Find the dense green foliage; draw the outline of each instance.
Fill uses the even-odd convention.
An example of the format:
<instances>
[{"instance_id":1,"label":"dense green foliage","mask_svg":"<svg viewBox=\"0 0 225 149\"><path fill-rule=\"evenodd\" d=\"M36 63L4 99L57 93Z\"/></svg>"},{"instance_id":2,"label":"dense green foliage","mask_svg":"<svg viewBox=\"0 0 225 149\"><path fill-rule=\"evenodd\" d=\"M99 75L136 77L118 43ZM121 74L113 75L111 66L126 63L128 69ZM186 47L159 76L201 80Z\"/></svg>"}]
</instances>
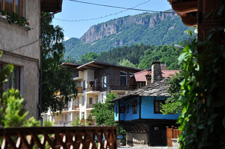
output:
<instances>
[{"instance_id":1,"label":"dense green foliage","mask_svg":"<svg viewBox=\"0 0 225 149\"><path fill-rule=\"evenodd\" d=\"M11 74L13 71L13 65L9 64L8 64L1 70L0 71L0 81L1 95L2 93L0 100L0 126L7 127L29 126L37 126L32 124L36 123L37 125L37 123L40 124L40 122L35 120L32 116L30 119L25 119L28 113L24 108L23 102L24 100L21 96L19 90L11 89L9 89L3 93L3 84L9 80L7 79ZM2 55L2 51L0 51L0 58Z\"/></svg>"},{"instance_id":2,"label":"dense green foliage","mask_svg":"<svg viewBox=\"0 0 225 149\"><path fill-rule=\"evenodd\" d=\"M2 98L0 99L4 101L4 103L5 104L1 105L1 115L3 116L1 120L1 124L2 123L4 127L12 127L21 126L25 119L25 116L29 113L24 111L26 110L23 109L23 100L25 99L22 99L18 90L12 89L10 89L5 92L4 91Z\"/></svg>"},{"instance_id":3,"label":"dense green foliage","mask_svg":"<svg viewBox=\"0 0 225 149\"><path fill-rule=\"evenodd\" d=\"M182 78L180 73L178 73L170 79L167 83L171 85L170 86L168 90L168 91L171 95L165 102L165 104L162 104L161 107L162 107L161 112L164 114L171 114L180 113L182 109L181 105L181 101L179 100L180 94L180 89L181 87L180 82L184 79Z\"/></svg>"},{"instance_id":4,"label":"dense green foliage","mask_svg":"<svg viewBox=\"0 0 225 149\"><path fill-rule=\"evenodd\" d=\"M127 59L124 59L118 63L118 65L130 67L135 68L137 68L137 65L135 65L132 63Z\"/></svg>"},{"instance_id":5,"label":"dense green foliage","mask_svg":"<svg viewBox=\"0 0 225 149\"><path fill-rule=\"evenodd\" d=\"M68 59L67 61L71 62L76 63L82 64L92 60L94 60L108 63L121 65L131 67L145 69L149 69L151 66L152 61L156 60L160 60L162 64L166 64L167 65L167 69L177 69L179 68L178 63L178 57L182 49L178 48L177 48L173 45L156 46L140 44L136 44L129 47L126 46L112 49L107 52L103 52L100 54L98 54L91 52L82 56L81 61L79 61ZM182 42L181 44L185 43L186 42Z\"/></svg>"},{"instance_id":6,"label":"dense green foliage","mask_svg":"<svg viewBox=\"0 0 225 149\"><path fill-rule=\"evenodd\" d=\"M94 105L94 109L91 112L92 116L95 116L95 120L97 125L116 126L119 125L115 122L114 121L114 104L109 102L117 97L115 93L111 93L107 94L107 97L105 103L98 102L98 103ZM125 140L125 135L126 133L124 129L119 126L118 127L117 132L118 130L118 135L122 135ZM124 140L123 141L122 139L123 143L125 143Z\"/></svg>"},{"instance_id":7,"label":"dense green foliage","mask_svg":"<svg viewBox=\"0 0 225 149\"><path fill-rule=\"evenodd\" d=\"M225 80L225 48L219 39L224 39L224 27L218 28L211 31L208 37L205 42L194 40L191 44L186 46L183 51L179 58L179 61L182 62L182 68L184 71L180 74L184 78L181 84L181 89L180 100L182 104L182 112L180 118L179 117L180 128L183 132L180 136L180 144L182 149L199 148L225 148L225 110L224 112L225 106L225 86L224 88ZM222 16L224 16L224 4L219 10ZM201 48L201 52L197 51ZM216 32L217 36L214 36Z\"/></svg>"},{"instance_id":8,"label":"dense green foliage","mask_svg":"<svg viewBox=\"0 0 225 149\"><path fill-rule=\"evenodd\" d=\"M102 26L116 26L116 33L108 35L103 36L103 38L89 43L83 43L80 39L76 38L72 38L64 42L66 50L64 59L67 59L69 57L73 59L81 60L81 56L87 53L92 52L99 54L104 51L108 51L116 47L120 47L129 46L142 43L148 45L155 45L153 46L175 44L179 42L188 38L188 36L183 33L187 28L182 22L177 15L168 15L157 13L146 13L133 16L129 16L112 20L107 22L96 25L95 28L98 28L95 33L102 32ZM133 23L128 23L133 20L137 21ZM95 36L94 35L89 36Z\"/></svg>"},{"instance_id":9,"label":"dense green foliage","mask_svg":"<svg viewBox=\"0 0 225 149\"><path fill-rule=\"evenodd\" d=\"M114 108L113 103L108 102L116 98L117 97L115 93L109 93L111 94L107 94L107 97L105 103L98 102L97 104L93 105L94 109L91 112L93 117L94 116L95 116L95 120L97 125L100 125L113 126L117 124L114 122L114 114L113 110Z\"/></svg>"},{"instance_id":10,"label":"dense green foliage","mask_svg":"<svg viewBox=\"0 0 225 149\"><path fill-rule=\"evenodd\" d=\"M63 29L58 26L54 27L51 23L52 21L52 17L45 17L42 21L42 50L41 54L42 60L42 90L41 94L42 100L41 105L44 112L50 107L52 111L60 110L61 111L65 103L69 100L70 100L68 96L76 93L74 80L73 82L72 78L72 74L73 75L71 71L63 67L59 67L62 61L63 55L65 50L62 42L64 36L62 30ZM58 91L60 91L60 96L56 96L54 93ZM49 14L43 13L42 16L45 16Z\"/></svg>"},{"instance_id":11,"label":"dense green foliage","mask_svg":"<svg viewBox=\"0 0 225 149\"><path fill-rule=\"evenodd\" d=\"M178 61L177 59L180 53L180 49L179 48L175 48L174 45L169 46L165 45L163 46L159 46L154 48L153 50L151 49L146 50L144 54L140 59L141 59L139 64L138 67L143 69L146 68L150 68L153 60L159 60L162 64L166 64L167 65L167 69L178 69Z\"/></svg>"}]
</instances>

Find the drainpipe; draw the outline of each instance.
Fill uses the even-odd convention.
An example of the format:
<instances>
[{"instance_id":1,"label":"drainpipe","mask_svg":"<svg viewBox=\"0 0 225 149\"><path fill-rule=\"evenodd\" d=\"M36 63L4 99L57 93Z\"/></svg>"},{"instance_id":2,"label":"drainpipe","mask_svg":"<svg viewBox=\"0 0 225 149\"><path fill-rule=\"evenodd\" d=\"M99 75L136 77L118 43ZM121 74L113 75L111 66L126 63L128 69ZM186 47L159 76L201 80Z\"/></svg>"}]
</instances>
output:
<instances>
[{"instance_id":1,"label":"drainpipe","mask_svg":"<svg viewBox=\"0 0 225 149\"><path fill-rule=\"evenodd\" d=\"M42 17L40 16L40 40L41 38L40 43L41 41L40 46L40 61L39 76L39 104L38 102L39 108L39 119L41 122L42 125L43 123L43 119L41 115L42 109ZM40 14L41 16L42 11L40 6Z\"/></svg>"}]
</instances>

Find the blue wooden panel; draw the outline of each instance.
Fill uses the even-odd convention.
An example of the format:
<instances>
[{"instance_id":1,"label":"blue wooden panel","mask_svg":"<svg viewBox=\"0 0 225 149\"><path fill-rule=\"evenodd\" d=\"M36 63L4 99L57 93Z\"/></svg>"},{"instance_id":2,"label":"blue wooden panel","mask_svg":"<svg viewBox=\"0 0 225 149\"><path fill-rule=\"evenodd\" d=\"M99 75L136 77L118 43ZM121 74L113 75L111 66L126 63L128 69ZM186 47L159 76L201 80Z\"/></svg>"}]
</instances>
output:
<instances>
[{"instance_id":1,"label":"blue wooden panel","mask_svg":"<svg viewBox=\"0 0 225 149\"><path fill-rule=\"evenodd\" d=\"M174 120L178 119L179 115L177 114L170 114L166 115L160 114L155 114L154 112L154 97L145 96L147 97L142 97L141 112L141 118L144 119L167 119ZM165 100L165 97L156 97L155 99L158 100Z\"/></svg>"},{"instance_id":2,"label":"blue wooden panel","mask_svg":"<svg viewBox=\"0 0 225 149\"><path fill-rule=\"evenodd\" d=\"M127 121L139 119L139 103L137 106L137 113L135 114L133 114L133 107L129 107L129 111L127 114L127 108L125 111L124 116L124 120ZM136 97L136 99L138 102L138 104L140 100L139 97Z\"/></svg>"}]
</instances>

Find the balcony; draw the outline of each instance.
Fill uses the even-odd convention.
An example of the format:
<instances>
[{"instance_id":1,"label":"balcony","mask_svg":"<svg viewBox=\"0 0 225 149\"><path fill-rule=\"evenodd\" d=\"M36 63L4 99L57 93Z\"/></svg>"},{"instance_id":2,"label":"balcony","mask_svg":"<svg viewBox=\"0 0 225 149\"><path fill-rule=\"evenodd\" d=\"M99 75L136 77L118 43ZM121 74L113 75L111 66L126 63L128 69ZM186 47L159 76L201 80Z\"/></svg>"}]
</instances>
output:
<instances>
[{"instance_id":1,"label":"balcony","mask_svg":"<svg viewBox=\"0 0 225 149\"><path fill-rule=\"evenodd\" d=\"M79 105L78 104L74 104L76 105L73 105L72 110L76 110L79 109Z\"/></svg>"},{"instance_id":2,"label":"balcony","mask_svg":"<svg viewBox=\"0 0 225 149\"><path fill-rule=\"evenodd\" d=\"M68 111L68 104L65 104L63 108L63 111Z\"/></svg>"},{"instance_id":3,"label":"balcony","mask_svg":"<svg viewBox=\"0 0 225 149\"><path fill-rule=\"evenodd\" d=\"M105 148L116 149L117 147L116 141L117 137L116 126L110 127L94 127L88 126L90 127L28 127L4 128L0 128L0 140L2 140L0 143L2 149L13 148L15 149L20 148L26 149L37 148L47 148L48 145L51 148L65 148L63 149L76 148Z\"/></svg>"},{"instance_id":4,"label":"balcony","mask_svg":"<svg viewBox=\"0 0 225 149\"><path fill-rule=\"evenodd\" d=\"M101 87L97 87L93 86L94 87L88 87L86 90L87 92L92 91L100 91Z\"/></svg>"},{"instance_id":5,"label":"balcony","mask_svg":"<svg viewBox=\"0 0 225 149\"><path fill-rule=\"evenodd\" d=\"M86 108L93 108L93 104L88 104L87 103Z\"/></svg>"}]
</instances>

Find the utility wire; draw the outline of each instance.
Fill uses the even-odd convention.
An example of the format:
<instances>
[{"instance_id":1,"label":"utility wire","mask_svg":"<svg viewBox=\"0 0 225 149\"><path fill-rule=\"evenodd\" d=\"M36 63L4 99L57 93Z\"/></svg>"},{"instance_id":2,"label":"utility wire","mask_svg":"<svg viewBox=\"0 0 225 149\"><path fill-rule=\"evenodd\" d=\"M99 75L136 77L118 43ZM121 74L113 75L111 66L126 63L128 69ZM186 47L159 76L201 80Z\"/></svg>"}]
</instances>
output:
<instances>
[{"instance_id":1,"label":"utility wire","mask_svg":"<svg viewBox=\"0 0 225 149\"><path fill-rule=\"evenodd\" d=\"M132 10L146 12L153 12L168 13L174 13L172 12L161 11L147 10L143 9L129 8L117 6L108 5L95 3L86 2L78 0L69 0L74 2L86 4L99 6L113 8L121 9Z\"/></svg>"},{"instance_id":2,"label":"utility wire","mask_svg":"<svg viewBox=\"0 0 225 149\"><path fill-rule=\"evenodd\" d=\"M13 51L26 47L35 43L39 41L39 39L36 40L28 44L24 45L12 50L9 50L9 52Z\"/></svg>"},{"instance_id":3,"label":"utility wire","mask_svg":"<svg viewBox=\"0 0 225 149\"><path fill-rule=\"evenodd\" d=\"M100 19L115 15L128 11L130 10L125 9L127 10L123 10L112 14L110 14L103 16L94 18L84 19L72 20L66 19L54 18L55 20L69 22L75 22L88 21ZM151 1L152 0L148 0L146 1L141 3L131 8L135 8L139 6L147 3Z\"/></svg>"}]
</instances>

